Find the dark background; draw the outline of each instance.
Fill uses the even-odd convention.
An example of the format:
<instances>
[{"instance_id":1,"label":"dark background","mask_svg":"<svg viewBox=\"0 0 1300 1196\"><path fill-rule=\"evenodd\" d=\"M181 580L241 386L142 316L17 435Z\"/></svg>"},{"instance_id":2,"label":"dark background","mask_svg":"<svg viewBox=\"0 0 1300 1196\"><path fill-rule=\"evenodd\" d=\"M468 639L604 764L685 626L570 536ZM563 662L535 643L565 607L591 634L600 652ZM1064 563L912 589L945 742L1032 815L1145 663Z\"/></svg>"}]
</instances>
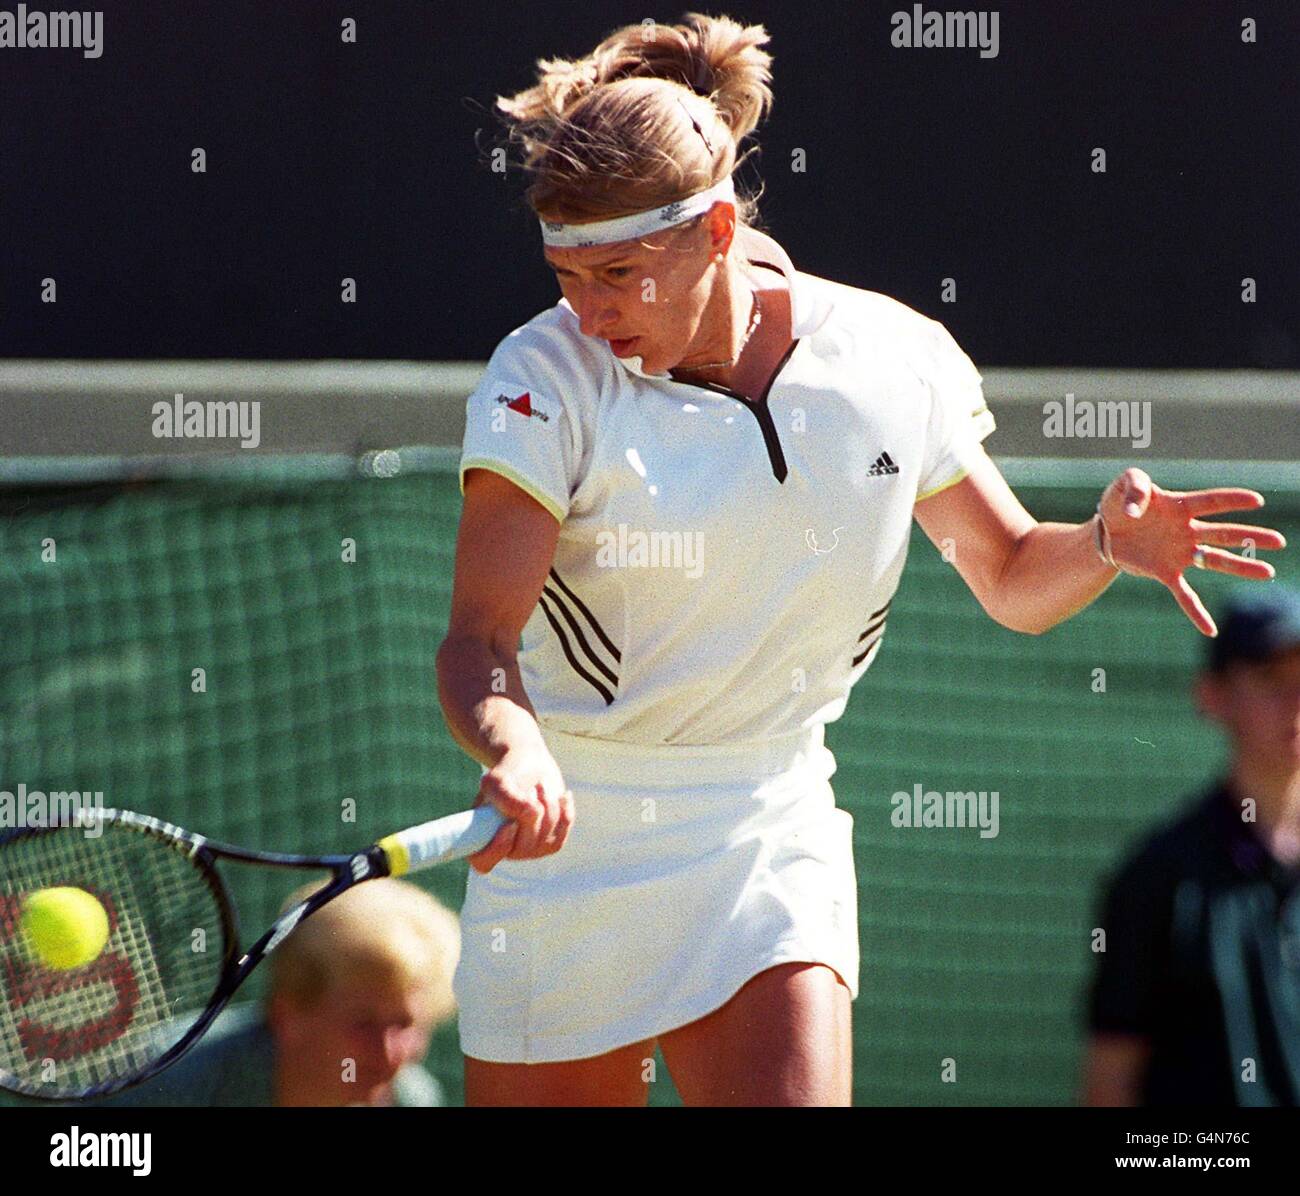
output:
<instances>
[{"instance_id":1,"label":"dark background","mask_svg":"<svg viewBox=\"0 0 1300 1196\"><path fill-rule=\"evenodd\" d=\"M506 333L558 299L516 171L492 174L484 157L499 129L489 111L494 97L529 85L536 57L582 55L621 23L679 20L690 4L442 4L406 0L170 1L105 5L103 57L88 61L76 50L0 49L0 357L485 358ZM763 219L802 270L895 296L944 321L979 364L1117 367L1300 367L1300 282L1295 264L1297 76L1300 4L1225 1L1076 3L1059 0L1000 3L1000 56L982 60L977 49L894 49L889 38L898 1L734 3L697 7L768 27L777 101L741 181L764 184ZM38 301L43 277L58 280L58 304ZM340 303L340 279L357 279L359 302ZM339 41L343 17L358 19L358 44ZM1258 303L1241 303L1240 279L1257 279ZM958 303L939 302L943 277L957 279ZM192 147L207 149L208 173L190 172ZM1258 20L1258 44L1241 43L1240 21ZM1108 173L1091 173L1092 147L1107 149ZM789 171L793 148L807 150L807 173Z\"/></svg>"}]
</instances>

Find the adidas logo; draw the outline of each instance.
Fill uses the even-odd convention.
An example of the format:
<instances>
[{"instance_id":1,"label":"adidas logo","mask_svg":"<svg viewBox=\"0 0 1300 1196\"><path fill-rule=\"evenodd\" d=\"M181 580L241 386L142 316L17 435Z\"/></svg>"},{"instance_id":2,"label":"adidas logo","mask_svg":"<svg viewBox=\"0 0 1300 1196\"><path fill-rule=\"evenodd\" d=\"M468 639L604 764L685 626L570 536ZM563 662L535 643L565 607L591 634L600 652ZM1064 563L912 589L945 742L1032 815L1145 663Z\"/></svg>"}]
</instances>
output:
<instances>
[{"instance_id":1,"label":"adidas logo","mask_svg":"<svg viewBox=\"0 0 1300 1196\"><path fill-rule=\"evenodd\" d=\"M891 474L897 474L901 471L886 451L881 454L867 472L867 476L881 476Z\"/></svg>"}]
</instances>

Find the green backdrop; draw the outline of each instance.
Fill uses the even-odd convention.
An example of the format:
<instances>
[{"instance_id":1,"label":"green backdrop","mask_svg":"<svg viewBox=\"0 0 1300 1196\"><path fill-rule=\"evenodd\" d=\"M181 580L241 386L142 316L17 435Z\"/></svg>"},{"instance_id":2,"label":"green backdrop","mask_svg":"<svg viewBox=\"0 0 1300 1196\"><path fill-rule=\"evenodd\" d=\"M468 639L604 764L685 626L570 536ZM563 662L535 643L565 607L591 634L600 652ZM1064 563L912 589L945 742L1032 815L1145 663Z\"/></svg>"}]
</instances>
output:
<instances>
[{"instance_id":1,"label":"green backdrop","mask_svg":"<svg viewBox=\"0 0 1300 1196\"><path fill-rule=\"evenodd\" d=\"M267 849L338 851L471 802L481 770L451 742L437 703L433 658L446 626L459 495L453 471L364 480L172 482L76 492L27 492L0 524L0 788L103 790L107 804L143 809L212 836ZM863 990L855 1006L855 1104L1071 1104L1077 1091L1081 1012L1100 879L1145 829L1203 789L1224 759L1224 744L1193 712L1189 690L1203 642L1159 585L1122 576L1092 608L1041 638L1014 634L993 623L918 529L882 652L827 738L837 758L836 800L855 815ZM890 795L923 789L998 791L1001 833L986 840L974 830L892 827ZM1100 488L1042 467L1016 490L1037 518L1076 522L1090 515ZM298 877L229 869L245 927L259 931ZM1300 496L1292 476L1265 485L1268 522L1300 539ZM438 1034L429 1061L455 1101L463 1092L454 1027ZM463 863L421 878L436 895L458 909L466 877ZM1185 486L1240 481L1232 467L1207 465L1172 483L1152 464L1156 480ZM1193 579L1212 608L1235 582L1201 573ZM651 1103L679 1103L662 1065ZM1300 582L1294 551L1270 555L1285 578ZM193 669L205 669L206 693L192 691ZM944 1059L955 1060L956 1082L941 1079ZM51 538L56 560L41 559Z\"/></svg>"}]
</instances>

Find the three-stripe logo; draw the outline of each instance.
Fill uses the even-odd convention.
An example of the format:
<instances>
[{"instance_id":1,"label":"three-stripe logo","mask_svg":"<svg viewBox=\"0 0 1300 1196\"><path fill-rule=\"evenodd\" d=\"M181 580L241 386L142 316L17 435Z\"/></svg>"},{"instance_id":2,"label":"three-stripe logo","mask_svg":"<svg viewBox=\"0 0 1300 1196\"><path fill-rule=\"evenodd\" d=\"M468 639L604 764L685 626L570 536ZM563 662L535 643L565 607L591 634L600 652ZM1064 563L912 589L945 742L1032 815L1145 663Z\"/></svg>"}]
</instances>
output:
<instances>
[{"instance_id":1,"label":"three-stripe logo","mask_svg":"<svg viewBox=\"0 0 1300 1196\"><path fill-rule=\"evenodd\" d=\"M869 626L858 636L857 643L860 647L855 647L856 654L852 660L852 667L857 667L880 642L883 637L887 613L893 599L869 616Z\"/></svg>"},{"instance_id":2,"label":"three-stripe logo","mask_svg":"<svg viewBox=\"0 0 1300 1196\"><path fill-rule=\"evenodd\" d=\"M555 634L565 658L574 671L599 692L607 705L612 704L618 684L617 666L621 663L621 654L603 630L589 609L552 568L538 602ZM588 636L587 631L603 651L599 651Z\"/></svg>"}]
</instances>

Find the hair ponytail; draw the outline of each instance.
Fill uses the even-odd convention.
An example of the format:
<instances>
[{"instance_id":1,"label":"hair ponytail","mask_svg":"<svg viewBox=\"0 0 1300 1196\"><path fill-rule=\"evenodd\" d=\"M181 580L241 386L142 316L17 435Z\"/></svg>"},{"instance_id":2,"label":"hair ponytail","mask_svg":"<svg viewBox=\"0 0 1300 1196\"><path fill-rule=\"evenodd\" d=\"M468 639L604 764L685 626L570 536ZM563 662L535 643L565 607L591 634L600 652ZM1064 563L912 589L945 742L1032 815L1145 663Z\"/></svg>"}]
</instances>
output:
<instances>
[{"instance_id":1,"label":"hair ponytail","mask_svg":"<svg viewBox=\"0 0 1300 1196\"><path fill-rule=\"evenodd\" d=\"M542 59L537 62L538 80L532 87L495 101L512 141L522 145L524 170L534 178L525 195L530 206L540 217L568 221L605 219L666 204L709 187L738 168L738 143L755 129L772 105L770 54L759 48L771 40L762 25L744 26L730 18L688 13L680 26L648 22L620 27L581 60ZM738 220L753 227L757 222L756 200L737 194Z\"/></svg>"}]
</instances>

